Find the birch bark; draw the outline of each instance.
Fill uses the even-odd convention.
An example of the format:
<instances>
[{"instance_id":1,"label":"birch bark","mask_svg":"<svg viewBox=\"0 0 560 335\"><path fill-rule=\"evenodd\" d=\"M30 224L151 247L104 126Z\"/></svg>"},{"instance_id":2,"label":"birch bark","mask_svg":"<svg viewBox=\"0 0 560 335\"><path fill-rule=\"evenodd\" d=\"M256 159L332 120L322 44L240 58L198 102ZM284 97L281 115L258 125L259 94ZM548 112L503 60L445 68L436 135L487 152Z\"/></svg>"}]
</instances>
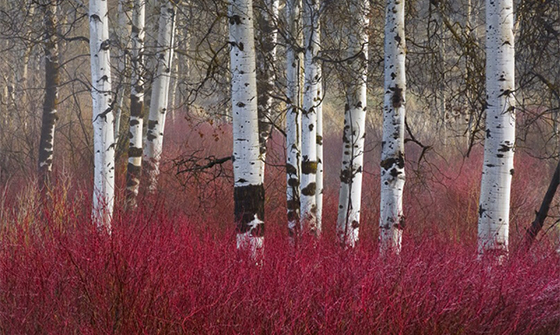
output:
<instances>
[{"instance_id":1,"label":"birch bark","mask_svg":"<svg viewBox=\"0 0 560 335\"><path fill-rule=\"evenodd\" d=\"M119 0L118 7L118 19L119 25L118 34L120 50L119 49L118 70L121 86L118 93L115 115L115 141L118 142L120 135L120 123L122 115L122 110L124 106L124 101L125 91L124 86L129 82L128 78L130 74L128 70L129 64L129 50L131 45L130 40L132 25L131 26L132 0Z\"/></svg>"},{"instance_id":2,"label":"birch bark","mask_svg":"<svg viewBox=\"0 0 560 335\"><path fill-rule=\"evenodd\" d=\"M319 99L319 103L316 109L317 118L316 139L317 162L316 185L316 226L317 234L320 234L322 230L322 221L323 199L323 194L324 182L323 175L324 171L323 156L323 119L322 96L322 83L319 84L320 87L317 93Z\"/></svg>"},{"instance_id":3,"label":"birch bark","mask_svg":"<svg viewBox=\"0 0 560 335\"><path fill-rule=\"evenodd\" d=\"M126 193L127 207L134 208L137 206L137 198L139 190L140 178L142 163L142 144L144 109L144 84L145 86L143 55L144 51L145 25L145 0L134 0L132 15L132 34L131 65L132 69L131 84L131 97L129 127L129 143L127 173L127 188Z\"/></svg>"},{"instance_id":4,"label":"birch bark","mask_svg":"<svg viewBox=\"0 0 560 335\"><path fill-rule=\"evenodd\" d=\"M186 57L184 57L179 61L178 53L174 52L173 55L173 68L171 78L169 104L170 122L175 123L175 113L181 100L177 99L179 93L179 82L184 78L190 78L190 60ZM181 15L177 15L178 13L176 15L176 26L182 27L182 29L175 29L174 48L183 50L187 53L189 53L190 47L190 36L189 27L187 27L188 19L193 16L191 12L189 18L185 17L188 14ZM183 105L185 113L189 113L188 103Z\"/></svg>"},{"instance_id":5,"label":"birch bark","mask_svg":"<svg viewBox=\"0 0 560 335\"><path fill-rule=\"evenodd\" d=\"M320 50L320 29L319 18L320 4L319 0L304 0L303 5L303 28L305 53L304 60L305 65L303 102L302 111L302 162L300 194L301 217L306 230L313 234L320 235L320 229L317 222L317 186L316 182L317 172L317 112L320 107L322 101L321 94L321 69L319 61L317 57Z\"/></svg>"},{"instance_id":6,"label":"birch bark","mask_svg":"<svg viewBox=\"0 0 560 335\"><path fill-rule=\"evenodd\" d=\"M277 26L279 0L262 0L264 7L259 16L257 38L260 43L260 48L257 54L257 79L259 131L260 152L263 160L266 158L267 144L272 128L272 121L274 117L272 96L275 85L275 78L274 71L276 59L277 47L277 37L278 33ZM263 170L261 173L264 183L264 172L265 164L262 165Z\"/></svg>"},{"instance_id":7,"label":"birch bark","mask_svg":"<svg viewBox=\"0 0 560 335\"><path fill-rule=\"evenodd\" d=\"M57 28L57 5L56 1L41 2L41 6L44 17L44 35L45 69L45 93L43 105L43 109L41 133L39 148L39 164L38 162L40 190L45 191L48 185L53 162L55 128L58 117L57 106L58 108L58 90L60 85Z\"/></svg>"},{"instance_id":8,"label":"birch bark","mask_svg":"<svg viewBox=\"0 0 560 335\"><path fill-rule=\"evenodd\" d=\"M384 45L385 52L384 75L383 141L382 139L381 171L380 230L379 234L380 248L381 252L391 251L397 253L401 251L402 231L404 227L403 204L403 190L405 182L404 138L405 102L406 86L405 67L406 49L405 45L404 14L405 5L404 0L386 0L385 40Z\"/></svg>"},{"instance_id":9,"label":"birch bark","mask_svg":"<svg viewBox=\"0 0 560 335\"><path fill-rule=\"evenodd\" d=\"M514 39L513 29L514 21L512 0L486 0L486 23L487 27L486 42L487 57L486 64L486 82L487 96L486 119L486 134L479 206L478 239L478 251L480 255L490 252L495 252L503 255L508 252L509 220L511 182L514 170L513 166L515 135L515 102L514 97L515 85L514 72L515 68Z\"/></svg>"},{"instance_id":10,"label":"birch bark","mask_svg":"<svg viewBox=\"0 0 560 335\"><path fill-rule=\"evenodd\" d=\"M109 35L107 1L101 0L90 0L89 5L91 63L93 120L94 140L94 178L93 211L92 216L94 224L100 229L106 229L110 234L114 199L115 155L115 149L112 106L110 54L109 50L110 46Z\"/></svg>"},{"instance_id":11,"label":"birch bark","mask_svg":"<svg viewBox=\"0 0 560 335\"><path fill-rule=\"evenodd\" d=\"M346 96L345 119L343 134L343 146L342 165L340 177L341 183L339 197L339 203L337 223L337 234L340 243L347 247L354 247L358 240L359 236L363 167L367 93L367 78L368 40L367 29L369 22L367 17L369 5L369 0L351 2L351 10L354 20L357 24L349 29L348 35L349 39L348 55L349 63L348 87Z\"/></svg>"},{"instance_id":12,"label":"birch bark","mask_svg":"<svg viewBox=\"0 0 560 335\"><path fill-rule=\"evenodd\" d=\"M258 250L263 247L264 239L264 190L261 172L263 162L261 158L259 146L258 117L256 77L256 65L254 39L252 0L229 0L229 32L231 67L233 130L233 160L234 182L234 210L237 235L237 248L248 250L256 258Z\"/></svg>"},{"instance_id":13,"label":"birch bark","mask_svg":"<svg viewBox=\"0 0 560 335\"><path fill-rule=\"evenodd\" d=\"M287 82L287 102L286 129L286 136L287 160L286 164L287 184L287 208L288 230L292 243L300 232L301 228L299 220L300 210L300 194L299 189L300 183L301 161L301 89L302 67L302 59L303 55L299 49L302 43L301 24L301 14L302 4L301 0L287 0L288 26L288 41L286 55L287 66L286 70Z\"/></svg>"},{"instance_id":14,"label":"birch bark","mask_svg":"<svg viewBox=\"0 0 560 335\"><path fill-rule=\"evenodd\" d=\"M176 9L173 1L167 0L161 0L161 11L159 25L159 31L158 42L156 48L157 55L156 59L157 63L157 70L156 77L152 86L152 93L145 150L144 148L144 155L148 176L148 188L150 192L155 192L157 185L157 181L159 174L159 168L163 146L163 139L165 123L169 102L169 92L173 55L174 33L175 29Z\"/></svg>"},{"instance_id":15,"label":"birch bark","mask_svg":"<svg viewBox=\"0 0 560 335\"><path fill-rule=\"evenodd\" d=\"M474 76L473 63L475 60L468 52L465 58L466 71L465 72L466 93L467 103L464 109L468 111L468 117L466 133L467 150L470 146L473 133L475 110L472 106L476 98L473 85L471 83ZM474 15L473 4L473 0L467 0L467 9L465 26L471 43L475 43L477 40L476 28L477 24L476 15Z\"/></svg>"}]
</instances>

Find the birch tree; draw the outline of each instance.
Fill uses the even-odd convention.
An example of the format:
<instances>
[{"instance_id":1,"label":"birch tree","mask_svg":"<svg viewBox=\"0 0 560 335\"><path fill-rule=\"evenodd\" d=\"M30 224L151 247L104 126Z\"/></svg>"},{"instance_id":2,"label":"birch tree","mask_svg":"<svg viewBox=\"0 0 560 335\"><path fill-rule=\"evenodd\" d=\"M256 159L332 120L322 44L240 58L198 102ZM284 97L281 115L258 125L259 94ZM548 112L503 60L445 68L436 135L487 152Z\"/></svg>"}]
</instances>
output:
<instances>
[{"instance_id":1,"label":"birch tree","mask_svg":"<svg viewBox=\"0 0 560 335\"><path fill-rule=\"evenodd\" d=\"M405 67L406 49L405 45L404 16L405 7L404 0L386 0L386 11L384 53L384 94L383 117L383 132L381 161L380 165L381 169L380 233L379 231L380 250L384 252L391 251L399 253L401 249L402 231L404 227L403 204L403 190L405 182L404 157L405 101L406 86Z\"/></svg>"},{"instance_id":2,"label":"birch tree","mask_svg":"<svg viewBox=\"0 0 560 335\"><path fill-rule=\"evenodd\" d=\"M28 93L26 92L28 88L29 66L31 56L33 51L34 45L30 40L24 44L17 51L17 56L21 64L15 72L16 83L14 95L18 106L18 111L23 106L27 106L29 102L27 98ZM33 18L36 17L34 2L29 0L14 5L15 9L21 17L16 18L17 22L25 27L22 30L23 36L29 36L33 30ZM27 113L17 113L19 130L27 132L29 124L29 115L24 115ZM46 38L58 40L56 36L52 37L47 31L47 22L45 22L46 16L43 11L43 18L45 38L44 42L46 47L48 42ZM56 30L59 24L56 18L54 20L54 26ZM58 2L51 4L58 8ZM22 4L25 8L18 7ZM59 53L58 48L58 44L56 53ZM49 4L41 3L45 6Z\"/></svg>"},{"instance_id":3,"label":"birch tree","mask_svg":"<svg viewBox=\"0 0 560 335\"><path fill-rule=\"evenodd\" d=\"M320 81L317 95L319 100L316 109L317 118L316 139L317 162L316 185L316 214L317 230L319 234L322 229L323 196L324 182L323 176L324 172L323 155L323 119L322 96L322 84Z\"/></svg>"},{"instance_id":4,"label":"birch tree","mask_svg":"<svg viewBox=\"0 0 560 335\"><path fill-rule=\"evenodd\" d=\"M237 248L246 249L255 257L264 242L264 189L262 181L263 162L261 158L259 144L256 75L256 59L254 43L253 13L252 0L230 0L228 8L230 53L231 65L231 92L233 123L233 161L234 183L234 212L237 235Z\"/></svg>"},{"instance_id":5,"label":"birch tree","mask_svg":"<svg viewBox=\"0 0 560 335\"><path fill-rule=\"evenodd\" d=\"M267 144L272 128L274 115L273 110L273 101L272 96L275 85L274 65L276 61L278 31L276 27L277 25L279 0L259 0L265 6L260 11L260 15L257 15L258 19L258 24L257 39L260 43L260 47L257 53L257 80L259 131L260 152L263 160L265 160L267 148ZM264 170L261 173L264 183ZM262 168L266 166L263 163Z\"/></svg>"},{"instance_id":6,"label":"birch tree","mask_svg":"<svg viewBox=\"0 0 560 335\"><path fill-rule=\"evenodd\" d=\"M444 3L440 1L433 1L429 3L428 42L431 51L432 71L431 77L433 93L433 102L436 120L436 130L443 146L447 145L449 115L448 114L446 103L446 81L451 80L446 76L449 71L448 62L448 52L446 42L448 39L446 35L445 18L446 7Z\"/></svg>"},{"instance_id":7,"label":"birch tree","mask_svg":"<svg viewBox=\"0 0 560 335\"><path fill-rule=\"evenodd\" d=\"M514 94L515 86L514 73L515 67L514 40L513 29L514 25L513 6L512 0L486 0L486 50L487 54L486 67L486 87L487 93L486 116L486 134L479 206L478 237L478 251L480 255L490 252L501 254L507 253L508 249L510 197L513 168L515 133L515 107Z\"/></svg>"},{"instance_id":8,"label":"birch tree","mask_svg":"<svg viewBox=\"0 0 560 335\"><path fill-rule=\"evenodd\" d=\"M287 151L286 155L287 159L286 165L287 181L287 209L288 229L290 238L295 239L301 230L299 219L300 210L300 191L299 193L301 164L300 160L301 150L301 89L302 67L302 59L303 55L300 51L300 46L302 42L301 27L301 16L302 4L301 0L287 0L288 30L288 40L286 53L287 98L286 131L286 145Z\"/></svg>"},{"instance_id":9,"label":"birch tree","mask_svg":"<svg viewBox=\"0 0 560 335\"><path fill-rule=\"evenodd\" d=\"M355 26L351 27L348 32L349 39L347 57L349 61L349 72L346 96L345 117L343 135L343 146L342 165L340 177L341 183L339 197L339 202L337 224L337 232L339 241L342 245L353 248L358 240L360 219L362 183L366 112L367 94L367 78L368 40L367 29L369 22L367 17L369 4L369 0L351 1L350 10Z\"/></svg>"},{"instance_id":10,"label":"birch tree","mask_svg":"<svg viewBox=\"0 0 560 335\"><path fill-rule=\"evenodd\" d=\"M471 142L473 138L475 113L476 108L472 108L476 99L476 88L473 82L477 76L476 75L475 67L476 61L475 57L472 57L470 52L466 49L465 62L465 80L467 104L466 104L465 108L468 112L468 117L466 135L467 148L471 147ZM476 47L478 39L477 28L477 16L474 11L473 0L467 0L465 29L466 28L469 40L474 42L470 44L468 49L473 49L473 43Z\"/></svg>"},{"instance_id":11,"label":"birch tree","mask_svg":"<svg viewBox=\"0 0 560 335\"><path fill-rule=\"evenodd\" d=\"M110 47L108 19L107 0L90 0L89 5L90 37L92 92L94 143L94 170L93 221L99 229L103 228L110 232L114 198L115 150L112 105L110 55Z\"/></svg>"},{"instance_id":12,"label":"birch tree","mask_svg":"<svg viewBox=\"0 0 560 335\"><path fill-rule=\"evenodd\" d=\"M303 28L305 53L304 60L304 85L302 115L302 169L300 191L301 218L306 226L306 229L313 234L319 235L321 228L318 224L317 219L317 186L316 182L317 168L317 112L321 104L321 69L318 56L320 49L320 27L319 20L320 4L319 0L304 0L303 7Z\"/></svg>"},{"instance_id":13,"label":"birch tree","mask_svg":"<svg viewBox=\"0 0 560 335\"><path fill-rule=\"evenodd\" d=\"M131 97L130 108L129 131L129 143L127 173L127 188L126 195L128 207L133 208L137 207L137 198L139 190L140 178L142 163L142 144L144 109L144 83L145 85L143 57L145 30L145 0L134 0L132 15L132 36L131 65L132 69L131 84Z\"/></svg>"},{"instance_id":14,"label":"birch tree","mask_svg":"<svg viewBox=\"0 0 560 335\"><path fill-rule=\"evenodd\" d=\"M180 100L178 97L180 91L178 90L179 86L179 82L183 80L183 78L190 78L190 59L183 57L180 62L178 52L173 52L173 67L170 86L169 109L171 122L175 123L175 110L176 112ZM193 17L192 13L193 9L190 6L190 14L178 15L181 11L176 12L176 21L175 25L183 29L174 29L174 49L180 49L188 52L190 48L190 44L191 36L189 26L187 26L188 18ZM189 113L189 105L185 104L184 108L186 113ZM187 19L186 15L190 15Z\"/></svg>"},{"instance_id":15,"label":"birch tree","mask_svg":"<svg viewBox=\"0 0 560 335\"><path fill-rule=\"evenodd\" d=\"M57 1L43 1L40 3L44 19L44 44L43 44L45 55L45 93L43 105L43 109L41 133L39 148L39 161L38 165L39 171L39 175L40 189L44 191L47 186L50 173L52 169L54 146L54 140L56 120L58 119L58 91L60 86L57 28Z\"/></svg>"},{"instance_id":16,"label":"birch tree","mask_svg":"<svg viewBox=\"0 0 560 335\"><path fill-rule=\"evenodd\" d=\"M169 90L171 75L176 14L176 7L174 1L166 0L161 0L161 11L159 23L159 27L158 42L156 47L157 55L156 59L157 63L157 70L156 77L152 86L152 93L146 141L146 145L144 151L144 156L148 173L148 187L150 192L155 192L157 185L157 179L159 175L159 167L163 145L163 139L166 116L168 110Z\"/></svg>"},{"instance_id":17,"label":"birch tree","mask_svg":"<svg viewBox=\"0 0 560 335\"><path fill-rule=\"evenodd\" d=\"M120 46L118 64L117 66L120 78L121 86L118 92L115 115L115 141L119 142L120 124L124 102L125 91L124 86L130 82L126 79L129 75L128 71L129 63L129 59L130 39L132 27L131 22L131 14L133 6L132 0L119 0L118 7L118 18L119 26L117 30L119 46Z\"/></svg>"}]
</instances>

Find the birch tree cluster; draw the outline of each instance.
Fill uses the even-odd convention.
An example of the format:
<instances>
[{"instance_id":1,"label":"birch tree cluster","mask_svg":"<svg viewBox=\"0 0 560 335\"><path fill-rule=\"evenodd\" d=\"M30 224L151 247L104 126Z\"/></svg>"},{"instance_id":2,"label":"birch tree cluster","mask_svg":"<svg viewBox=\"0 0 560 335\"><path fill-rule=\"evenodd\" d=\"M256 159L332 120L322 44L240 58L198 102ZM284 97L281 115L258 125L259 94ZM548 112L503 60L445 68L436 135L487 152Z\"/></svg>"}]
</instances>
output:
<instances>
[{"instance_id":1,"label":"birch tree cluster","mask_svg":"<svg viewBox=\"0 0 560 335\"><path fill-rule=\"evenodd\" d=\"M69 166L85 173L93 165L93 221L109 233L114 205L135 211L141 194L158 192L158 180L163 170L165 125L184 118L192 122L232 125L232 153L223 157L200 157L199 150L183 153L187 158L175 160L179 178L196 180L191 174L218 167L232 180L238 248L249 248L254 255L264 245L266 178L271 155L284 157L287 231L293 244L305 233L319 238L325 225L334 225L340 245L351 248L358 244L361 224L361 199L371 186L363 184L365 172L379 176L379 239L381 252L400 252L403 231L406 225L404 189L410 170L417 175L434 155L449 156L457 152L466 157L479 147L484 147L479 215L479 255L492 251L502 255L509 251L509 206L514 168L514 152L519 148L529 148L544 158L556 157L559 143L560 71L557 65L560 43L560 1L402 0L157 0L89 0L6 0L0 2L0 181L5 182L14 175L37 176L39 188L48 194L53 170ZM323 222L323 195L328 188L338 189L337 222ZM343 139L337 163L327 161L322 144L331 138ZM115 203L119 173L126 176L125 203ZM270 138L280 135L284 149L281 153L271 152ZM376 161L375 172L367 171L369 161Z\"/></svg>"}]
</instances>

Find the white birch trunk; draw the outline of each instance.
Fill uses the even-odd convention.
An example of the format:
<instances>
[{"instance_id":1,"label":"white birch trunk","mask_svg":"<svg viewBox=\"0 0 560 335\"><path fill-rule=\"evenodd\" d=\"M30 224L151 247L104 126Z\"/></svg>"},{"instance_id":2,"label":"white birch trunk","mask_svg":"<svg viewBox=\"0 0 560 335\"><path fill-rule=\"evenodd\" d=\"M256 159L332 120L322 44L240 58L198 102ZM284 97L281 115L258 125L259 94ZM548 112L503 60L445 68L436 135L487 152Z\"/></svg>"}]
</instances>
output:
<instances>
[{"instance_id":1,"label":"white birch trunk","mask_svg":"<svg viewBox=\"0 0 560 335\"><path fill-rule=\"evenodd\" d=\"M316 109L317 117L317 132L316 136L317 156L317 163L316 186L316 218L317 234L320 234L322 230L322 221L323 199L323 187L324 189L323 170L324 166L323 161L323 129L322 92L322 83L319 83L318 96L321 101L318 105Z\"/></svg>"},{"instance_id":2,"label":"white birch trunk","mask_svg":"<svg viewBox=\"0 0 560 335\"><path fill-rule=\"evenodd\" d=\"M369 0L359 2L352 3L351 8L354 20L357 24L349 29L349 44L347 57L350 58L347 92L346 96L345 119L343 134L343 146L342 165L340 177L341 183L339 197L339 203L337 223L337 233L339 241L345 247L355 247L359 237L363 167L367 94L368 37L367 32L369 22L368 17Z\"/></svg>"},{"instance_id":3,"label":"white birch trunk","mask_svg":"<svg viewBox=\"0 0 560 335\"><path fill-rule=\"evenodd\" d=\"M101 0L89 0L90 40L92 87L93 120L94 140L94 177L93 210L92 216L94 224L100 229L104 229L110 233L114 199L115 159L114 135L112 105L110 54L109 50L110 46L108 20L107 1Z\"/></svg>"},{"instance_id":4,"label":"white birch trunk","mask_svg":"<svg viewBox=\"0 0 560 335\"><path fill-rule=\"evenodd\" d=\"M317 224L317 200L316 196L317 186L316 182L317 168L317 111L321 103L321 69L319 61L317 57L320 50L320 29L319 20L320 2L317 0L304 0L303 9L303 27L305 54L304 62L305 66L303 102L302 111L302 169L300 191L301 218L306 230L313 234L320 234L319 228Z\"/></svg>"},{"instance_id":5,"label":"white birch trunk","mask_svg":"<svg viewBox=\"0 0 560 335\"><path fill-rule=\"evenodd\" d=\"M180 68L178 60L178 57L176 53L174 53L173 65L173 69L171 78L170 101L168 106L170 114L171 122L174 123L176 118L175 119L175 114L177 107L177 97L178 85L180 78Z\"/></svg>"},{"instance_id":6,"label":"white birch trunk","mask_svg":"<svg viewBox=\"0 0 560 335\"><path fill-rule=\"evenodd\" d=\"M182 78L189 78L188 70L189 66L187 57L181 61L185 64L180 64L178 54L174 52L173 57L173 69L171 77L170 101L168 106L170 115L171 122L174 123L175 121L175 114L177 107L177 101L178 103L177 94L178 90L179 82ZM176 37L174 44L174 48L176 49L180 47L177 41L179 40L186 39L183 49L188 53L189 47L188 34L185 28L184 29L186 23L182 21L177 22L175 26L183 27L183 29L177 30L176 29L174 33ZM178 16L175 20L181 20ZM188 109L186 111L188 114Z\"/></svg>"},{"instance_id":7,"label":"white birch trunk","mask_svg":"<svg viewBox=\"0 0 560 335\"><path fill-rule=\"evenodd\" d=\"M157 57L157 70L156 77L152 86L152 93L144 155L148 176L148 188L151 193L155 192L157 185L157 181L159 174L159 168L163 146L163 139L166 116L168 108L170 78L173 56L173 51L176 11L174 3L168 0L161 0L161 12L159 24L159 28L158 43L156 47Z\"/></svg>"},{"instance_id":8,"label":"white birch trunk","mask_svg":"<svg viewBox=\"0 0 560 335\"><path fill-rule=\"evenodd\" d=\"M300 217L300 191L299 193L301 165L300 159L301 151L301 115L300 111L301 105L302 54L299 50L302 42L301 27L301 14L302 4L301 0L287 0L288 39L289 38L286 54L287 68L287 102L286 129L286 145L287 151L286 155L287 159L286 165L287 181L287 209L288 229L289 235L293 242L301 230L299 219Z\"/></svg>"},{"instance_id":9,"label":"white birch trunk","mask_svg":"<svg viewBox=\"0 0 560 335\"><path fill-rule=\"evenodd\" d=\"M279 0L262 0L265 8L260 14L258 37L261 47L257 55L257 79L259 130L260 152L264 162L266 159L267 143L272 130L273 110L273 102L272 95L274 90L275 82L274 64L276 63L277 43L277 38L278 32L277 27L279 4ZM264 172L265 164L263 164L261 173L264 183Z\"/></svg>"},{"instance_id":10,"label":"white birch trunk","mask_svg":"<svg viewBox=\"0 0 560 335\"><path fill-rule=\"evenodd\" d=\"M124 104L125 89L124 88L129 81L127 80L128 74L129 76L127 69L129 65L128 54L130 47L131 25L132 0L119 0L118 7L118 16L119 28L117 29L118 33L120 52L118 63L118 71L120 78L121 87L118 93L115 114L115 141L118 142L120 134L120 123L122 115L122 111Z\"/></svg>"},{"instance_id":11,"label":"white birch trunk","mask_svg":"<svg viewBox=\"0 0 560 335\"><path fill-rule=\"evenodd\" d=\"M132 38L131 63L132 67L131 84L131 97L129 127L129 144L127 174L127 189L126 193L127 203L127 207L134 208L137 206L137 198L139 190L140 179L142 164L142 159L144 104L144 85L145 85L143 56L144 52L145 24L145 0L134 0L134 4L132 14Z\"/></svg>"},{"instance_id":12,"label":"white birch trunk","mask_svg":"<svg viewBox=\"0 0 560 335\"><path fill-rule=\"evenodd\" d=\"M469 87L469 81L472 74L471 66L472 62L471 57L466 56L465 59L466 68L465 75L465 81L467 89L467 97L466 101L465 110L468 111L468 117L467 124L466 137L467 151L470 146L474 123L474 113L471 102L474 100L474 92L470 92ZM466 22L465 24L467 32L472 41L476 41L476 17L473 13L473 5L472 0L468 0L467 5Z\"/></svg>"},{"instance_id":13,"label":"white birch trunk","mask_svg":"<svg viewBox=\"0 0 560 335\"><path fill-rule=\"evenodd\" d=\"M406 55L404 21L404 11L405 7L404 0L386 0L385 40L384 87L383 131L381 162L381 190L380 213L380 230L379 234L380 250L383 254L388 251L399 253L401 249L402 231L404 225L403 206L403 190L405 182L404 160L405 98L406 90L405 61Z\"/></svg>"},{"instance_id":14,"label":"white birch trunk","mask_svg":"<svg viewBox=\"0 0 560 335\"><path fill-rule=\"evenodd\" d=\"M32 46L26 46L22 51L20 56L21 58L21 71L18 72L19 74L17 78L19 85L18 89L16 93L16 99L25 107L27 100L26 93L27 89L29 62L31 54L33 49ZM34 11L32 6L29 11L32 16ZM20 116L20 118L24 118L26 116ZM27 126L25 123L24 130ZM23 121L26 123L26 120Z\"/></svg>"},{"instance_id":15,"label":"white birch trunk","mask_svg":"<svg viewBox=\"0 0 560 335\"><path fill-rule=\"evenodd\" d=\"M445 70L441 70L441 75L439 78L440 81L438 85L437 90L435 97L438 112L438 116L440 119L440 125L438 133L438 137L440 137L443 146L447 147L448 129L449 125L447 120L448 118L448 113L446 105L446 87L445 83L446 79L445 74ZM443 33L442 35L439 47L438 45L439 52L438 62L441 66L446 67L447 61L445 46L445 37Z\"/></svg>"},{"instance_id":16,"label":"white birch trunk","mask_svg":"<svg viewBox=\"0 0 560 335\"><path fill-rule=\"evenodd\" d=\"M145 83L144 82L145 102L145 106L151 106L151 89L157 66L155 58L156 56L156 47L159 29L158 26L159 25L160 9L159 1L150 1L144 1L146 10L145 28L144 51L143 60Z\"/></svg>"},{"instance_id":17,"label":"white birch trunk","mask_svg":"<svg viewBox=\"0 0 560 335\"><path fill-rule=\"evenodd\" d=\"M264 239L264 190L261 173L263 162L260 155L259 144L257 95L256 78L256 60L254 38L252 0L229 0L229 31L231 67L233 130L233 156L235 219L237 234L237 248L249 251L253 257L257 257L257 252L263 247Z\"/></svg>"},{"instance_id":18,"label":"white birch trunk","mask_svg":"<svg viewBox=\"0 0 560 335\"><path fill-rule=\"evenodd\" d=\"M435 6L437 12L435 22L436 22L437 30L434 37L436 39L434 46L437 50L434 55L436 65L434 70L437 74L436 77L437 83L434 83L435 88L434 101L436 111L437 125L437 132L443 146L447 146L448 128L448 121L447 123L448 113L446 107L446 79L447 63L446 40L446 29L444 22L444 9L441 3Z\"/></svg>"},{"instance_id":19,"label":"white birch trunk","mask_svg":"<svg viewBox=\"0 0 560 335\"><path fill-rule=\"evenodd\" d=\"M174 55L172 77L171 78L171 88L169 108L171 122L174 123L176 119L176 111L180 105L184 108L184 112L188 114L189 112L189 103L184 103L177 98L180 96L179 83L186 78L190 78L190 59L186 57L179 58L179 54L175 52ZM189 18L193 17L192 8L190 8L189 14L185 13L181 16L181 11L177 11L176 26L182 29L175 29L174 48L176 49L184 50L186 54L190 54L190 44L191 38L190 27L187 26Z\"/></svg>"},{"instance_id":20,"label":"white birch trunk","mask_svg":"<svg viewBox=\"0 0 560 335\"><path fill-rule=\"evenodd\" d=\"M479 207L478 238L478 251L480 255L490 251L505 255L508 251L510 196L513 167L515 135L515 107L514 92L515 88L514 71L514 36L513 31L514 21L512 0L486 0L486 21L487 27L486 48L487 52L486 71L487 104L486 115L486 135Z\"/></svg>"}]
</instances>

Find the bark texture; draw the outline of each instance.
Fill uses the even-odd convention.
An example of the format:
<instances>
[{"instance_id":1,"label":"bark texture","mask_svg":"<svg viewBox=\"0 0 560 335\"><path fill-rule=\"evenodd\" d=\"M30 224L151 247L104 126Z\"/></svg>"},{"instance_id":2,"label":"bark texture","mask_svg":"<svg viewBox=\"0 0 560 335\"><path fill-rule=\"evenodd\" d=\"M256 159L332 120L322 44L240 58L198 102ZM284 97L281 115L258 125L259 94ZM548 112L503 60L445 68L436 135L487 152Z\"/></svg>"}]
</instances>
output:
<instances>
[{"instance_id":1,"label":"bark texture","mask_svg":"<svg viewBox=\"0 0 560 335\"><path fill-rule=\"evenodd\" d=\"M264 244L264 191L261 174L263 161L260 154L259 143L255 54L252 0L229 0L229 32L231 68L233 128L233 158L235 219L237 234L237 248L248 250L255 257Z\"/></svg>"},{"instance_id":2,"label":"bark texture","mask_svg":"<svg viewBox=\"0 0 560 335\"><path fill-rule=\"evenodd\" d=\"M113 211L114 195L115 163L114 121L112 109L111 75L110 58L110 45L108 23L107 1L101 0L90 0L89 5L90 35L91 68L92 82L93 127L94 133L94 178L93 211L92 216L94 224L100 229L104 229L109 232L111 231L111 220Z\"/></svg>"},{"instance_id":3,"label":"bark texture","mask_svg":"<svg viewBox=\"0 0 560 335\"><path fill-rule=\"evenodd\" d=\"M343 137L343 146L342 165L340 177L341 183L340 187L337 226L337 235L340 243L347 247L355 247L359 237L363 167L367 93L367 77L368 41L367 28L369 23L368 16L369 0L352 2L351 9L354 20L357 24L349 29L348 35L349 39L348 56L349 62L347 80L347 88Z\"/></svg>"},{"instance_id":4,"label":"bark texture","mask_svg":"<svg viewBox=\"0 0 560 335\"><path fill-rule=\"evenodd\" d=\"M316 138L317 165L316 182L316 226L317 234L321 234L322 229L323 195L324 182L323 175L324 171L323 156L323 120L322 97L321 86L318 91L319 104L316 108L317 119Z\"/></svg>"},{"instance_id":5,"label":"bark texture","mask_svg":"<svg viewBox=\"0 0 560 335\"><path fill-rule=\"evenodd\" d=\"M322 82L321 66L317 57L320 50L320 26L319 22L320 4L319 0L303 0L303 28L305 53L304 60L305 72L302 113L302 163L300 193L301 219L303 219L304 229L313 234L320 235L320 228L317 221L317 186L316 182L318 162L317 157L317 112L322 102L321 82Z\"/></svg>"},{"instance_id":6,"label":"bark texture","mask_svg":"<svg viewBox=\"0 0 560 335\"><path fill-rule=\"evenodd\" d=\"M127 188L126 193L127 207L134 208L137 206L137 198L139 190L141 170L142 168L142 142L144 111L144 87L145 83L143 57L144 49L145 27L145 0L135 0L132 13L132 39L131 62L132 69L131 84L131 97L130 108L129 131L129 143L127 173Z\"/></svg>"},{"instance_id":7,"label":"bark texture","mask_svg":"<svg viewBox=\"0 0 560 335\"><path fill-rule=\"evenodd\" d=\"M404 0L386 0L385 40L384 45L385 52L384 75L383 139L382 143L381 166L381 180L380 225L379 239L381 252L391 251L397 253L401 251L402 231L404 227L403 202L403 192L405 181L404 139L405 119L405 98L406 88L405 65L406 52L404 24L405 5Z\"/></svg>"},{"instance_id":8,"label":"bark texture","mask_svg":"<svg viewBox=\"0 0 560 335\"><path fill-rule=\"evenodd\" d=\"M486 68L486 84L487 96L486 119L486 134L479 206L478 237L478 251L480 255L490 252L494 252L503 255L508 252L510 197L513 172L513 166L515 135L515 105L514 92L515 88L514 71L514 44L513 25L514 21L512 0L486 0L486 23L487 27L486 46L487 53Z\"/></svg>"},{"instance_id":9,"label":"bark texture","mask_svg":"<svg viewBox=\"0 0 560 335\"><path fill-rule=\"evenodd\" d=\"M288 230L291 239L294 240L301 230L300 221L300 194L299 190L300 184L301 158L301 83L303 66L302 65L303 55L300 50L302 39L301 29L302 27L301 16L302 4L301 0L287 0L288 26L288 41L286 54L287 68L287 101L286 128L286 145L287 151L286 155L287 159L286 163L287 191L287 208Z\"/></svg>"},{"instance_id":10,"label":"bark texture","mask_svg":"<svg viewBox=\"0 0 560 335\"><path fill-rule=\"evenodd\" d=\"M60 83L59 66L59 54L57 32L57 5L56 1L43 1L41 6L44 17L44 35L45 69L45 92L43 108L41 134L39 148L39 160L38 164L40 189L43 190L48 187L49 177L52 170L54 147L54 139L56 122L58 118L58 92Z\"/></svg>"},{"instance_id":11,"label":"bark texture","mask_svg":"<svg viewBox=\"0 0 560 335\"><path fill-rule=\"evenodd\" d=\"M273 101L272 97L275 85L275 67L277 48L277 38L278 34L277 25L279 0L257 0L262 6L257 14L258 22L257 41L259 41L259 46L257 54L257 78L259 133L260 152L263 160L265 160L267 148L267 143L271 133L274 118ZM264 171L261 173L264 179ZM266 166L263 163L262 168Z\"/></svg>"},{"instance_id":12,"label":"bark texture","mask_svg":"<svg viewBox=\"0 0 560 335\"><path fill-rule=\"evenodd\" d=\"M115 114L115 142L119 142L122 113L124 106L125 86L130 85L129 77L130 77L129 69L130 65L129 54L129 50L131 45L130 40L132 25L131 21L133 4L132 0L119 0L118 9L118 18L119 26L117 30L119 47L118 68L118 75L120 79L120 83L118 90L117 100Z\"/></svg>"},{"instance_id":13,"label":"bark texture","mask_svg":"<svg viewBox=\"0 0 560 335\"><path fill-rule=\"evenodd\" d=\"M169 102L169 93L173 55L173 50L176 10L174 3L168 0L162 0L159 27L158 43L156 47L157 53L157 73L152 88L152 95L150 108L146 142L144 153L148 178L148 188L150 192L155 192L157 185L157 180L160 173L159 168L163 146L163 140L165 123Z\"/></svg>"}]
</instances>

